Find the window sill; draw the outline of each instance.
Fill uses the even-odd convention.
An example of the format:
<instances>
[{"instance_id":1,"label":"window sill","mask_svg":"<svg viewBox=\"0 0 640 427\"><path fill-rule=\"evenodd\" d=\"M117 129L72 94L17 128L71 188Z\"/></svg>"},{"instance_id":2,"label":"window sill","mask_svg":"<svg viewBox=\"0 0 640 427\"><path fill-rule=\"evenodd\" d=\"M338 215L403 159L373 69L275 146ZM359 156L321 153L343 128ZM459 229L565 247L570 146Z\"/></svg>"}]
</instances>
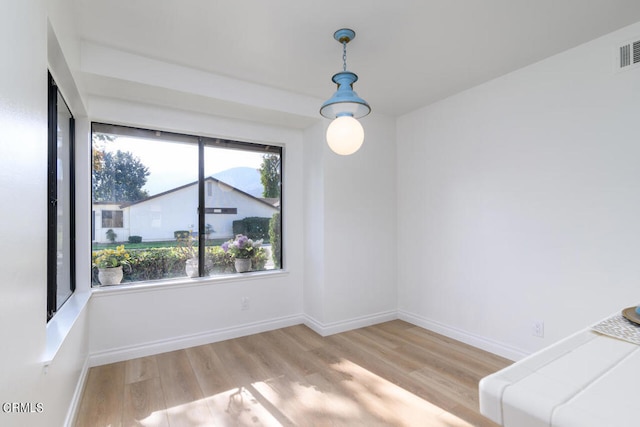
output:
<instances>
[{"instance_id":1,"label":"window sill","mask_svg":"<svg viewBox=\"0 0 640 427\"><path fill-rule=\"evenodd\" d=\"M213 284L234 282L250 280L258 280L290 275L287 270L276 270L274 271L262 271L243 273L234 273L225 275L213 276L198 278L183 278L153 281L143 282L133 282L117 285L113 285L101 287L92 287L92 293L93 297L128 293L143 292L151 290L158 290L181 289L191 287L204 286Z\"/></svg>"},{"instance_id":2,"label":"window sill","mask_svg":"<svg viewBox=\"0 0 640 427\"><path fill-rule=\"evenodd\" d=\"M62 346L65 339L86 306L91 296L91 292L82 292L76 291L47 324L46 331L46 346L42 361L45 367L49 366Z\"/></svg>"}]
</instances>

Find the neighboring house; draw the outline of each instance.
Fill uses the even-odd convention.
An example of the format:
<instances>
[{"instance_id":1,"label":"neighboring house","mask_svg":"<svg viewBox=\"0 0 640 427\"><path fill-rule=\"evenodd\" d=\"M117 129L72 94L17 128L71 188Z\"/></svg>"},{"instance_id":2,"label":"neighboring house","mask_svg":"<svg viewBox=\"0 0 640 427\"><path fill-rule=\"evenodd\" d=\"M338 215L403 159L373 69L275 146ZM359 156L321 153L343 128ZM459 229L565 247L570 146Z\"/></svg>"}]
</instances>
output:
<instances>
[{"instance_id":1,"label":"neighboring house","mask_svg":"<svg viewBox=\"0 0 640 427\"><path fill-rule=\"evenodd\" d=\"M110 228L117 234L116 241L127 241L130 236L141 236L144 241L165 241L174 239L174 230L197 230L198 218L197 214L198 196L197 182L193 182L165 192L157 194L136 202L124 204L104 203L93 203L93 216L92 241L102 243L109 242L106 233ZM232 222L248 217L260 217L271 218L273 214L279 211L279 207L272 204L270 199L260 199L214 178L210 177L205 180L205 224L210 224L213 230L209 236L211 238L233 238Z\"/></svg>"}]
</instances>

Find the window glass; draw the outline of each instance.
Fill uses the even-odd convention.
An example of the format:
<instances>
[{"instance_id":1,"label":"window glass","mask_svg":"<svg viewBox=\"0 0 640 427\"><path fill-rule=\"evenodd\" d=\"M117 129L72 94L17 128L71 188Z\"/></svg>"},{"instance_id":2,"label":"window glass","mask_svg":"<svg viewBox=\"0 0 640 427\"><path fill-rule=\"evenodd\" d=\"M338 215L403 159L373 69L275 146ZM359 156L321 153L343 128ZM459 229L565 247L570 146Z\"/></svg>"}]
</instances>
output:
<instances>
[{"instance_id":1,"label":"window glass","mask_svg":"<svg viewBox=\"0 0 640 427\"><path fill-rule=\"evenodd\" d=\"M74 231L73 168L73 143L74 119L69 109L51 76L49 74L49 133L48 194L49 198L48 209L49 226L48 233L48 240L47 319L51 318L69 298L75 289L74 274Z\"/></svg>"},{"instance_id":2,"label":"window glass","mask_svg":"<svg viewBox=\"0 0 640 427\"><path fill-rule=\"evenodd\" d=\"M250 259L248 272L281 268L280 203L280 148L268 146L93 123L93 171L92 184L94 217L92 234L93 286L104 285L100 278L107 266L118 267L123 263L121 283L230 274L236 274L246 267L236 265L236 259Z\"/></svg>"},{"instance_id":3,"label":"window glass","mask_svg":"<svg viewBox=\"0 0 640 427\"><path fill-rule=\"evenodd\" d=\"M206 256L207 266L213 266L210 274L214 274L220 270L233 271L241 267L220 261L226 259L224 249L230 247L233 252L240 243L233 237L240 235L248 237L246 245L253 243L256 247L252 254L236 253L234 258L251 257L251 270L268 270L280 268L280 240L279 223L281 178L280 173L280 151L265 154L264 150L260 151L245 150L237 148L222 148L214 141L205 143L204 154L204 173L205 179L212 189L212 194L207 194L205 202L205 223L207 228L206 239L212 243L207 246ZM273 236L273 243L270 232Z\"/></svg>"},{"instance_id":4,"label":"window glass","mask_svg":"<svg viewBox=\"0 0 640 427\"><path fill-rule=\"evenodd\" d=\"M124 228L123 221L123 211L119 210L102 210L101 214L102 216L102 228Z\"/></svg>"}]
</instances>

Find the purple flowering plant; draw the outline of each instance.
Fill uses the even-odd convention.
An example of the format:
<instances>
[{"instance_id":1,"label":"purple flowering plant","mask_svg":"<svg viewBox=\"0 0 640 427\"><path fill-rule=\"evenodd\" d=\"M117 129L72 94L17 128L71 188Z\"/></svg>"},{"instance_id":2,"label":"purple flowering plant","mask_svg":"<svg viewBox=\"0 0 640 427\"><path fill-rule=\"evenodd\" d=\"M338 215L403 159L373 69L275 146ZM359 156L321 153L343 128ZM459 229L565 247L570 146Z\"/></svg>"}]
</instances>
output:
<instances>
[{"instance_id":1,"label":"purple flowering plant","mask_svg":"<svg viewBox=\"0 0 640 427\"><path fill-rule=\"evenodd\" d=\"M238 234L234 239L224 242L221 246L225 253L227 253L238 259L251 258L257 254L261 249L263 241L262 239L255 241L242 234Z\"/></svg>"}]
</instances>

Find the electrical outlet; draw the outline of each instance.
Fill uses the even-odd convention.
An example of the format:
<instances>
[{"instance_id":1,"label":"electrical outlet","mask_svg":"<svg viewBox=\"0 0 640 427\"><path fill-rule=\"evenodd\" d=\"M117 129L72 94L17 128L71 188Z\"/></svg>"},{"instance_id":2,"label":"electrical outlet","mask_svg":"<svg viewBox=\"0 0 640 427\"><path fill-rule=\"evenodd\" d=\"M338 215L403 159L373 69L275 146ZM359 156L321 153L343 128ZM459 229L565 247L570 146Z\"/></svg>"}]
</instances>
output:
<instances>
[{"instance_id":1,"label":"electrical outlet","mask_svg":"<svg viewBox=\"0 0 640 427\"><path fill-rule=\"evenodd\" d=\"M249 304L250 300L249 297L241 297L241 310L248 310L249 308Z\"/></svg>"},{"instance_id":2,"label":"electrical outlet","mask_svg":"<svg viewBox=\"0 0 640 427\"><path fill-rule=\"evenodd\" d=\"M541 320L532 320L531 325L531 332L533 336L540 337L544 337L544 322Z\"/></svg>"}]
</instances>

